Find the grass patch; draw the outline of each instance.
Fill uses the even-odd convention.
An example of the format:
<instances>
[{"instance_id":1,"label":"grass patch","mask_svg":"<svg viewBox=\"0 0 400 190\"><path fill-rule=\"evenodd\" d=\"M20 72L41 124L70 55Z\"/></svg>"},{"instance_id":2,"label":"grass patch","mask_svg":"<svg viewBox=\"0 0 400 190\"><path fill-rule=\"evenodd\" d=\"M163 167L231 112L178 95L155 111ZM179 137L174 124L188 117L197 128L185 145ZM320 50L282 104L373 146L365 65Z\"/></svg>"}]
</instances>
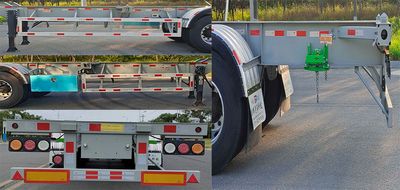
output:
<instances>
[{"instance_id":1,"label":"grass patch","mask_svg":"<svg viewBox=\"0 0 400 190\"><path fill-rule=\"evenodd\" d=\"M6 22L6 18L4 16L0 16L0 23L2 23Z\"/></svg>"}]
</instances>

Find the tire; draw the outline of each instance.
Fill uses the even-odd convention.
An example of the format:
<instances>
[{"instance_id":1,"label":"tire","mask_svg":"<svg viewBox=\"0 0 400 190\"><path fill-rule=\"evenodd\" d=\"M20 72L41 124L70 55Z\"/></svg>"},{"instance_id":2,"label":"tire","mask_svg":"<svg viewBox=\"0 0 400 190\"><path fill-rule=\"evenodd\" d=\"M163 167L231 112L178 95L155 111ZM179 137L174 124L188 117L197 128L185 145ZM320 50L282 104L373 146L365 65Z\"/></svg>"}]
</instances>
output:
<instances>
[{"instance_id":1,"label":"tire","mask_svg":"<svg viewBox=\"0 0 400 190\"><path fill-rule=\"evenodd\" d=\"M219 131L218 135L214 134L212 142L212 171L213 175L221 172L236 155L240 152L244 145L247 132L247 125L249 114L242 92L240 75L232 54L220 39L213 38L213 47L212 52L213 58L213 82L220 93L223 103L219 103L215 97L212 105L213 115L213 123L215 123L218 116L217 114L223 106L223 118L224 118L222 126ZM224 105L219 109L218 105ZM214 96L217 94L213 92Z\"/></svg>"},{"instance_id":2,"label":"tire","mask_svg":"<svg viewBox=\"0 0 400 190\"><path fill-rule=\"evenodd\" d=\"M279 110L279 109L281 102L281 98L283 90L282 78L281 77L279 73L276 78L273 80L269 80L267 75L269 74L267 72L263 72L262 90L263 92L264 99L264 103L266 114L266 119L263 123L262 125L263 127L267 126L269 122L273 119Z\"/></svg>"},{"instance_id":3,"label":"tire","mask_svg":"<svg viewBox=\"0 0 400 190\"><path fill-rule=\"evenodd\" d=\"M195 22L189 30L188 35L188 41L190 45L201 52L206 53L210 53L211 49L211 43L207 43L207 42L203 40L202 36L205 36L210 38L211 40L211 16L204 16ZM203 29L203 28L208 28L204 30Z\"/></svg>"},{"instance_id":4,"label":"tire","mask_svg":"<svg viewBox=\"0 0 400 190\"><path fill-rule=\"evenodd\" d=\"M13 75L9 73L5 72L0 72L0 81L4 81L5 82L10 86L12 91L8 98L4 99L5 100L0 100L0 108L11 108L17 105L22 102L24 98L24 93L26 96L26 89L25 89L23 84L22 81L21 81Z\"/></svg>"}]
</instances>

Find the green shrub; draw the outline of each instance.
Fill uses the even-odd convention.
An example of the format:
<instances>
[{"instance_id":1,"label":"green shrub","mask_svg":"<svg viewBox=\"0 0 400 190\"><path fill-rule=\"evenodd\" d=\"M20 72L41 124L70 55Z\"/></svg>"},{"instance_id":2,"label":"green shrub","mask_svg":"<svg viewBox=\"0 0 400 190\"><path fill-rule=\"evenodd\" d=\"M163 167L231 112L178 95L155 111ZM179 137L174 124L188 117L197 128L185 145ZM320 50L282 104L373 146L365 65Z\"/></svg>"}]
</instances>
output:
<instances>
[{"instance_id":1,"label":"green shrub","mask_svg":"<svg viewBox=\"0 0 400 190\"><path fill-rule=\"evenodd\" d=\"M0 16L0 23L2 23L6 22L6 18L4 16Z\"/></svg>"}]
</instances>

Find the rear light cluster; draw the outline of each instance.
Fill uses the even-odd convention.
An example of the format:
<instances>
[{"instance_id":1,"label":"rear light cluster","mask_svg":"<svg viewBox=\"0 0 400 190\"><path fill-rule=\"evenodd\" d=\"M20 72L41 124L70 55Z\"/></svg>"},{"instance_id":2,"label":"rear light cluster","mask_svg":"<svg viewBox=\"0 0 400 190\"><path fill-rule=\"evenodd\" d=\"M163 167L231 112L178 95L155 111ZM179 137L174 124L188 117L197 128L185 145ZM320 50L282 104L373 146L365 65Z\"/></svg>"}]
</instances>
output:
<instances>
[{"instance_id":1,"label":"rear light cluster","mask_svg":"<svg viewBox=\"0 0 400 190\"><path fill-rule=\"evenodd\" d=\"M50 142L51 142L49 137L12 137L9 141L9 151L16 152L48 152L50 149Z\"/></svg>"},{"instance_id":2,"label":"rear light cluster","mask_svg":"<svg viewBox=\"0 0 400 190\"><path fill-rule=\"evenodd\" d=\"M163 152L164 154L177 155L204 155L205 145L204 146L204 141L191 141L183 140L165 139L164 141L163 148Z\"/></svg>"}]
</instances>

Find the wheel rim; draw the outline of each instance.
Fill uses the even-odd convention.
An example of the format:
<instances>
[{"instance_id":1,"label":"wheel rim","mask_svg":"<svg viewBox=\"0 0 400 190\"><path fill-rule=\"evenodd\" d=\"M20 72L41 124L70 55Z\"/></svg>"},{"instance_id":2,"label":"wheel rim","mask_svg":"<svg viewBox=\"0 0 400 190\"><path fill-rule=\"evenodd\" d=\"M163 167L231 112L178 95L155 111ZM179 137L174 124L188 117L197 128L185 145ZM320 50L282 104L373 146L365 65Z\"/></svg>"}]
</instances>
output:
<instances>
[{"instance_id":1,"label":"wheel rim","mask_svg":"<svg viewBox=\"0 0 400 190\"><path fill-rule=\"evenodd\" d=\"M214 88L214 92L212 93L216 93L218 95L216 100L219 101L219 104L215 104L221 106L220 112L221 113L215 113L218 117L219 115L218 119L215 120L217 121L213 121L212 131L211 136L212 134L212 144L214 144L219 139L220 133L222 130L222 129L224 122L224 105L222 97L220 92L216 84L214 82L213 84Z\"/></svg>"},{"instance_id":2,"label":"wheel rim","mask_svg":"<svg viewBox=\"0 0 400 190\"><path fill-rule=\"evenodd\" d=\"M201 31L201 37L204 42L211 45L212 38L211 37L211 24L207 24L209 25L204 26Z\"/></svg>"},{"instance_id":3,"label":"wheel rim","mask_svg":"<svg viewBox=\"0 0 400 190\"><path fill-rule=\"evenodd\" d=\"M0 80L0 101L2 101L6 100L11 97L12 93L12 86L7 82L8 81Z\"/></svg>"}]
</instances>

